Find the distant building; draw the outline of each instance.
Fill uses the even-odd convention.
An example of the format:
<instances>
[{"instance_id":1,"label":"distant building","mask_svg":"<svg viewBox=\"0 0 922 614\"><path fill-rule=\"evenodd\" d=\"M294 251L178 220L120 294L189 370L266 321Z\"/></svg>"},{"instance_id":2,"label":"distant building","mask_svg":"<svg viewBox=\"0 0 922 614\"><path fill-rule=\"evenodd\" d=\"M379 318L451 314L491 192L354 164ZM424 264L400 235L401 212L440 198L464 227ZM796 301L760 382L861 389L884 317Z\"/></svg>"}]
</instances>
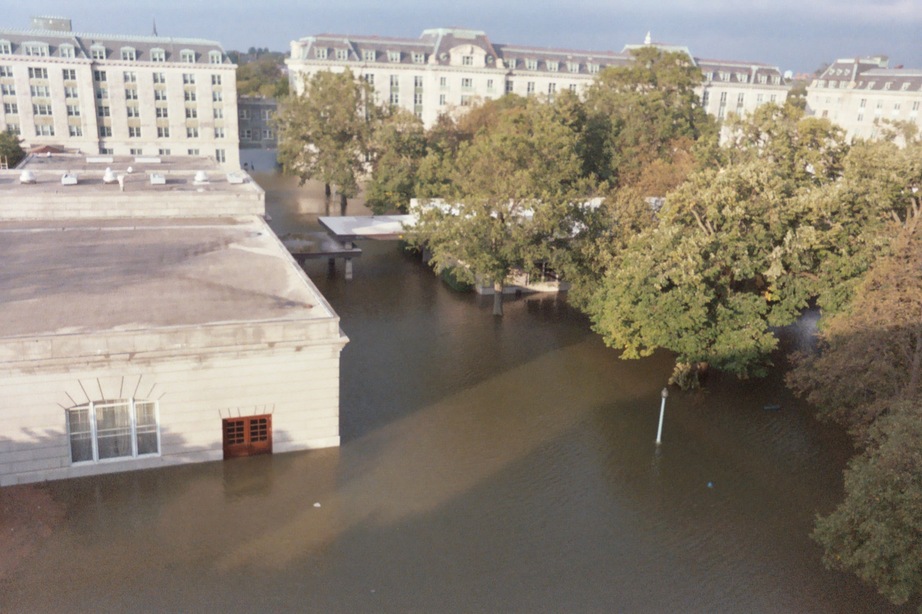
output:
<instances>
[{"instance_id":1,"label":"distant building","mask_svg":"<svg viewBox=\"0 0 922 614\"><path fill-rule=\"evenodd\" d=\"M628 45L621 52L565 50L491 43L484 31L450 28L426 29L418 39L390 38L372 36L326 35L309 36L292 42L288 61L291 92L303 93L303 78L322 70L342 71L347 68L373 86L379 101L404 108L420 117L426 126L432 126L441 114L463 112L477 100L495 99L507 93L553 97L560 91L582 92L604 67L626 65L632 61L631 50L640 45ZM730 112L749 112L760 104L773 101L783 104L788 89L778 68L754 63L695 59L686 48L652 43L648 36L645 45L654 45L667 51L680 51L687 54L701 68L707 80L699 90L706 110L717 117Z\"/></svg>"},{"instance_id":2,"label":"distant building","mask_svg":"<svg viewBox=\"0 0 922 614\"><path fill-rule=\"evenodd\" d=\"M814 116L827 118L845 129L847 138L877 138L881 135L887 121L910 122L922 129L920 110L922 103L922 69L889 68L887 58L883 57L838 59L810 83L807 89L807 111Z\"/></svg>"},{"instance_id":3,"label":"distant building","mask_svg":"<svg viewBox=\"0 0 922 614\"><path fill-rule=\"evenodd\" d=\"M239 168L236 87L236 66L230 62L219 43L213 41L152 36L128 36L72 32L70 20L59 18L35 18L31 30L0 29L0 129L20 135L28 147L47 145L60 146L86 154L135 155L176 155L209 156L228 168Z\"/></svg>"},{"instance_id":4,"label":"distant building","mask_svg":"<svg viewBox=\"0 0 922 614\"><path fill-rule=\"evenodd\" d=\"M0 282L0 486L269 453L339 445L339 354L348 340L340 329L338 316L264 221L264 191L243 172L224 173L212 159L186 157L161 158L54 155L30 156L18 170L0 170L0 253L4 271Z\"/></svg>"},{"instance_id":5,"label":"distant building","mask_svg":"<svg viewBox=\"0 0 922 614\"><path fill-rule=\"evenodd\" d=\"M240 96L238 100L238 132L240 136L240 147L244 149L251 148L273 149L277 148L277 137L275 132L274 117L277 110L277 101L272 98L253 96Z\"/></svg>"}]
</instances>

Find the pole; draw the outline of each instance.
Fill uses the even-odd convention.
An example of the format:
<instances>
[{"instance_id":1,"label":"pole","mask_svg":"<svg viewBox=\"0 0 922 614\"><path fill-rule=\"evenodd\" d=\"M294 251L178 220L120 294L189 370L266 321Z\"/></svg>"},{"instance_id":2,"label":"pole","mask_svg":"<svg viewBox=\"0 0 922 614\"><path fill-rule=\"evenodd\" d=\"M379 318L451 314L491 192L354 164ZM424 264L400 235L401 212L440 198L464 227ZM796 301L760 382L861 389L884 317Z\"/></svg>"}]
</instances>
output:
<instances>
[{"instance_id":1,"label":"pole","mask_svg":"<svg viewBox=\"0 0 922 614\"><path fill-rule=\"evenodd\" d=\"M666 400L668 396L668 389L664 387L661 392L661 399L662 397L656 441L656 445L661 445L661 439L664 417L664 412Z\"/></svg>"}]
</instances>

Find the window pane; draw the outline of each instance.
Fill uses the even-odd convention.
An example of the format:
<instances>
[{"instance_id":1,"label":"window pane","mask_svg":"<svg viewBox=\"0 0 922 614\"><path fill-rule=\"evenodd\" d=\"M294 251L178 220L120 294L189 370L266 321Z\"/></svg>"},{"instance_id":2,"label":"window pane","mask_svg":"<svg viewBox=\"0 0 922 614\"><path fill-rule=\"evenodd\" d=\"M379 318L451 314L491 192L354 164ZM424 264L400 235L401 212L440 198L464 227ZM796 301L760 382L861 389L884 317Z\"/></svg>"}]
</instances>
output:
<instances>
[{"instance_id":1,"label":"window pane","mask_svg":"<svg viewBox=\"0 0 922 614\"><path fill-rule=\"evenodd\" d=\"M135 403L136 415L136 425L137 451L138 455L158 453L156 407L155 403L150 401L139 401Z\"/></svg>"},{"instance_id":2,"label":"window pane","mask_svg":"<svg viewBox=\"0 0 922 614\"><path fill-rule=\"evenodd\" d=\"M105 459L132 455L131 436L129 405L126 401L117 403L105 404L96 404L97 434L98 456L100 460Z\"/></svg>"},{"instance_id":3,"label":"window pane","mask_svg":"<svg viewBox=\"0 0 922 614\"><path fill-rule=\"evenodd\" d=\"M68 411L68 423L70 435L70 441L72 462L93 461L91 426L89 412L89 408L79 408Z\"/></svg>"}]
</instances>

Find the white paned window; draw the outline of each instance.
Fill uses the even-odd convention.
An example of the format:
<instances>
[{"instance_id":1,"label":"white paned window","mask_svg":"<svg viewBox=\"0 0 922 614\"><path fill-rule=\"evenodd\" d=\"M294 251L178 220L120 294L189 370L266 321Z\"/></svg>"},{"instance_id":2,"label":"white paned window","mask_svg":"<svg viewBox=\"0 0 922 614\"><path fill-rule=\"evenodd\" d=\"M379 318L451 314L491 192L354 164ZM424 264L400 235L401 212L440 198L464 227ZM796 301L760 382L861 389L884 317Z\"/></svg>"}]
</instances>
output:
<instances>
[{"instance_id":1,"label":"white paned window","mask_svg":"<svg viewBox=\"0 0 922 614\"><path fill-rule=\"evenodd\" d=\"M94 402L67 410L67 425L70 444L71 460L72 464L158 455L160 451L159 409L157 401L127 399Z\"/></svg>"}]
</instances>

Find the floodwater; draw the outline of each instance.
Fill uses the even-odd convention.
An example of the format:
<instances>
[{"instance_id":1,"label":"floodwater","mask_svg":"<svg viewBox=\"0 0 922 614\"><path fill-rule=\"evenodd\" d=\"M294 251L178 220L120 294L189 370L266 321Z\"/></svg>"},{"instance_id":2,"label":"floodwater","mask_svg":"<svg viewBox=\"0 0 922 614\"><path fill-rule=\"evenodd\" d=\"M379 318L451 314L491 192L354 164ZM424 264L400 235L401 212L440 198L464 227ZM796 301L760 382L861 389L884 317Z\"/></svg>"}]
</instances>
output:
<instances>
[{"instance_id":1,"label":"floodwater","mask_svg":"<svg viewBox=\"0 0 922 614\"><path fill-rule=\"evenodd\" d=\"M65 520L1 586L0 612L100 611L534 612L899 612L852 576L823 569L820 549L808 537L814 515L830 511L841 497L841 472L852 450L842 432L814 420L810 410L786 392L778 375L749 383L714 375L705 393L669 392L661 449L654 445L662 388L670 371L669 356L623 362L590 331L586 320L555 295L509 298L504 319L491 316L492 299L453 293L412 256L385 242L364 242L352 282L328 273L326 262L308 262L307 271L340 315L350 342L342 354L341 448L49 483L46 488L66 510ZM273 225L280 234L316 228L316 215L326 213L315 186L298 190L294 182L263 174ZM809 342L810 319L785 336L786 349ZM353 203L348 214L363 212Z\"/></svg>"}]
</instances>

